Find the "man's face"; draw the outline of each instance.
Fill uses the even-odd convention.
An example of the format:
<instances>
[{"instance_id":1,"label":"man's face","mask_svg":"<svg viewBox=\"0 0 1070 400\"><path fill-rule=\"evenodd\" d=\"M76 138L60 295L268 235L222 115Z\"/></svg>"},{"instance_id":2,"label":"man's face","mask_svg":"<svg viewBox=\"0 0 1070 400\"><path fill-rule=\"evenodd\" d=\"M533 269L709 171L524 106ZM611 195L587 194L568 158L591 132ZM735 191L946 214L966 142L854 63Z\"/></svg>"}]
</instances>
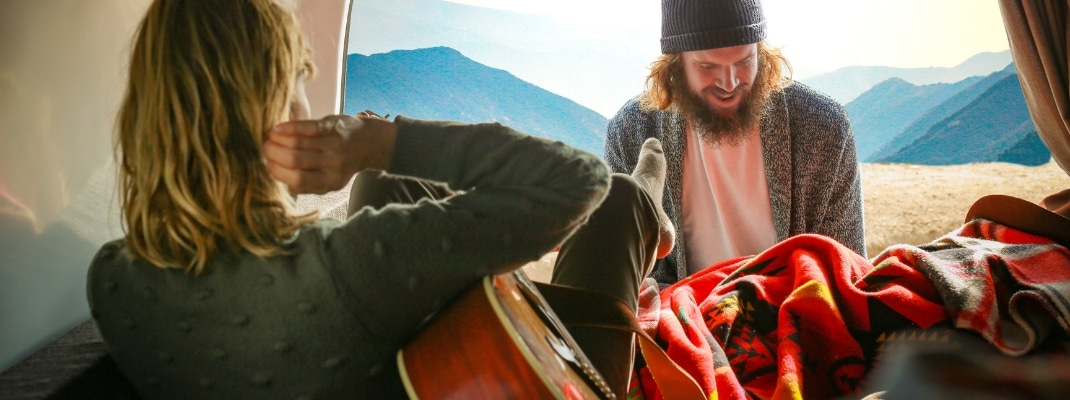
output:
<instances>
[{"instance_id":1,"label":"man's face","mask_svg":"<svg viewBox=\"0 0 1070 400\"><path fill-rule=\"evenodd\" d=\"M680 54L689 90L703 100L711 112L721 117L730 117L736 114L749 93L758 71L758 61L757 44L687 52Z\"/></svg>"},{"instance_id":2,"label":"man's face","mask_svg":"<svg viewBox=\"0 0 1070 400\"><path fill-rule=\"evenodd\" d=\"M737 46L680 53L680 72L684 77L673 82L674 102L706 143L736 145L746 138L750 128L756 125L762 113L768 90L760 85L756 89L754 83L760 76L758 44Z\"/></svg>"}]
</instances>

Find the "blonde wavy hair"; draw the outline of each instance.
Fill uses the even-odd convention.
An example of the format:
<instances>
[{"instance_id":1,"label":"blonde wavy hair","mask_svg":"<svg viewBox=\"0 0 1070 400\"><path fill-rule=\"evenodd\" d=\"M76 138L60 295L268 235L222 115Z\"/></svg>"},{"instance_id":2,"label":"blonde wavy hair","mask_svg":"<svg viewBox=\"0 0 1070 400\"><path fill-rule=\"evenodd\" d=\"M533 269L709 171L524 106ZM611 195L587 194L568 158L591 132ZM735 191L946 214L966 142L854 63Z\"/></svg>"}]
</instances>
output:
<instances>
[{"instance_id":1,"label":"blonde wavy hair","mask_svg":"<svg viewBox=\"0 0 1070 400\"><path fill-rule=\"evenodd\" d=\"M134 38L127 89L117 119L116 156L121 207L126 231L125 241L133 256L162 268L177 268L199 275L218 252L242 249L262 257L286 253L282 243L302 226L318 218L313 214L295 215L292 200L283 187L269 175L261 148L267 130L288 118L295 81L300 73L312 74L311 56L293 12L272 0L157 0L151 5Z\"/></svg>"},{"instance_id":2,"label":"blonde wavy hair","mask_svg":"<svg viewBox=\"0 0 1070 400\"><path fill-rule=\"evenodd\" d=\"M680 77L684 76L679 53L661 54L650 66L650 72L646 80L646 89L640 99L640 107L649 110L664 110L673 105L675 97L671 80L676 76ZM759 70L766 73L758 73L758 81L754 83L770 92L778 88L789 86L792 81L792 68L790 63L783 55L780 49L774 47L763 40L758 43L758 52Z\"/></svg>"}]
</instances>

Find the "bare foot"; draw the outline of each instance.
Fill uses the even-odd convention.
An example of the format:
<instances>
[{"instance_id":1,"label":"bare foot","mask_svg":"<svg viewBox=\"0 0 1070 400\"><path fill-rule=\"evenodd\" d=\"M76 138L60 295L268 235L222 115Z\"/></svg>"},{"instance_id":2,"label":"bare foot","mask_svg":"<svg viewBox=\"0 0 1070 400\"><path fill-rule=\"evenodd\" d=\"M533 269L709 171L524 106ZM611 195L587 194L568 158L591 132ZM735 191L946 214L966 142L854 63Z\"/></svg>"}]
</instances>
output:
<instances>
[{"instance_id":1,"label":"bare foot","mask_svg":"<svg viewBox=\"0 0 1070 400\"><path fill-rule=\"evenodd\" d=\"M659 240L656 257L660 259L668 255L674 246L675 238L675 230L670 220L664 211L662 205L666 168L663 149L659 140L654 138L648 138L644 143L640 151L637 164L631 175L653 200L659 220Z\"/></svg>"}]
</instances>

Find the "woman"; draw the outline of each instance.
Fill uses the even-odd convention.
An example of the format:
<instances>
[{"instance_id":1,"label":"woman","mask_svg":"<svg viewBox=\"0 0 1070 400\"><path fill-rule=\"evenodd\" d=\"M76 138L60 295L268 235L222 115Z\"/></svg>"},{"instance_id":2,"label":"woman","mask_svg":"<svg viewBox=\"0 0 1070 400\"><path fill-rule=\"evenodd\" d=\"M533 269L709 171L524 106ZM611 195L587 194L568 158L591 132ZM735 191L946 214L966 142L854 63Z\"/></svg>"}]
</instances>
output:
<instances>
[{"instance_id":1,"label":"woman","mask_svg":"<svg viewBox=\"0 0 1070 400\"><path fill-rule=\"evenodd\" d=\"M127 92L118 119L117 155L125 237L102 246L89 270L88 295L93 316L116 364L142 396L150 398L386 398L403 396L393 355L417 332L421 323L486 274L504 273L561 246L554 283L607 292L624 299L634 309L639 285L658 253L666 254L673 241L659 237L660 192L646 192L642 187L660 188L664 169L657 141L645 152L651 164L634 179L620 175L611 178L603 162L587 153L494 124L472 125L398 118L393 122L372 117L334 116L311 122L303 86L314 70L294 13L271 0L157 0L152 4L135 37ZM357 172L350 218L342 223L292 213L291 200L282 181L298 192L340 189ZM583 349L620 392L628 379L631 337L609 340L594 332L592 338L577 337ZM393 203L398 188L431 188L410 198L409 204ZM459 191L455 195L432 181Z\"/></svg>"}]
</instances>

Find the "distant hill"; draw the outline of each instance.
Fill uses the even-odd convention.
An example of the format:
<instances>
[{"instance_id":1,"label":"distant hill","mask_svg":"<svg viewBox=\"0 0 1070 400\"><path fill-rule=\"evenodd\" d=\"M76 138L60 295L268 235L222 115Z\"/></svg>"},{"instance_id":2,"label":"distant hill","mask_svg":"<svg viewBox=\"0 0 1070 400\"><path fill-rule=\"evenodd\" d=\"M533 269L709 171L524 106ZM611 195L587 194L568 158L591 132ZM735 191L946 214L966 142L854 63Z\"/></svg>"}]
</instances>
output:
<instances>
[{"instance_id":1,"label":"distant hill","mask_svg":"<svg viewBox=\"0 0 1070 400\"><path fill-rule=\"evenodd\" d=\"M1051 160L1051 155L1050 151L1041 139L1034 125L1031 120L1024 123L1014 132L1007 137L1013 140L1005 140L1006 145L1001 147L1005 150L998 154L995 161L1011 163L1030 166L1036 166L1041 165Z\"/></svg>"},{"instance_id":2,"label":"distant hill","mask_svg":"<svg viewBox=\"0 0 1070 400\"><path fill-rule=\"evenodd\" d=\"M870 155L866 157L858 157L864 161L875 161L889 157L927 133L934 125L962 109L975 100L997 83L1009 76L1015 76L1014 64L1012 64L999 71L992 73L927 111L922 115L911 120L909 125L899 133L890 138L885 140L883 145Z\"/></svg>"},{"instance_id":3,"label":"distant hill","mask_svg":"<svg viewBox=\"0 0 1070 400\"><path fill-rule=\"evenodd\" d=\"M855 137L859 160L866 160L888 141L901 133L909 124L934 107L982 79L981 77L971 77L955 83L940 83L918 86L899 78L891 78L877 85L846 105Z\"/></svg>"},{"instance_id":4,"label":"distant hill","mask_svg":"<svg viewBox=\"0 0 1070 400\"><path fill-rule=\"evenodd\" d=\"M1002 69L1012 62L1009 50L999 52L986 52L973 56L955 67L909 68L901 68L878 66L852 66L839 69L835 71L800 80L818 90L831 96L842 104L848 103L877 84L892 78L899 78L915 85L927 85L937 83L950 83L957 82L972 76L983 76Z\"/></svg>"},{"instance_id":5,"label":"distant hill","mask_svg":"<svg viewBox=\"0 0 1070 400\"><path fill-rule=\"evenodd\" d=\"M475 61L488 66L506 70L518 77L549 91L567 97L608 117L614 115L623 104L643 90L649 64L660 54L660 26L656 22L647 26L630 26L611 29L598 29L565 23L537 13L520 13L463 4L442 0L353 0L347 53L376 54L402 49L407 50L444 46L455 49ZM659 2L648 2L646 7L657 13Z\"/></svg>"},{"instance_id":6,"label":"distant hill","mask_svg":"<svg viewBox=\"0 0 1070 400\"><path fill-rule=\"evenodd\" d=\"M948 117L935 124L923 135L893 154L877 161L931 165L948 165L981 162L1006 161L1035 166L1048 162L1051 156L1046 147L1037 145L1039 139L1029 114L1017 75L1012 74L1003 77L965 106Z\"/></svg>"},{"instance_id":7,"label":"distant hill","mask_svg":"<svg viewBox=\"0 0 1070 400\"><path fill-rule=\"evenodd\" d=\"M557 140L602 156L607 119L599 113L524 81L505 71L481 65L447 46L415 50L400 50L368 56L356 54L348 55L345 82L345 113L350 114L368 109L380 114L403 115L414 118L477 122L496 121L530 134Z\"/></svg>"}]
</instances>

